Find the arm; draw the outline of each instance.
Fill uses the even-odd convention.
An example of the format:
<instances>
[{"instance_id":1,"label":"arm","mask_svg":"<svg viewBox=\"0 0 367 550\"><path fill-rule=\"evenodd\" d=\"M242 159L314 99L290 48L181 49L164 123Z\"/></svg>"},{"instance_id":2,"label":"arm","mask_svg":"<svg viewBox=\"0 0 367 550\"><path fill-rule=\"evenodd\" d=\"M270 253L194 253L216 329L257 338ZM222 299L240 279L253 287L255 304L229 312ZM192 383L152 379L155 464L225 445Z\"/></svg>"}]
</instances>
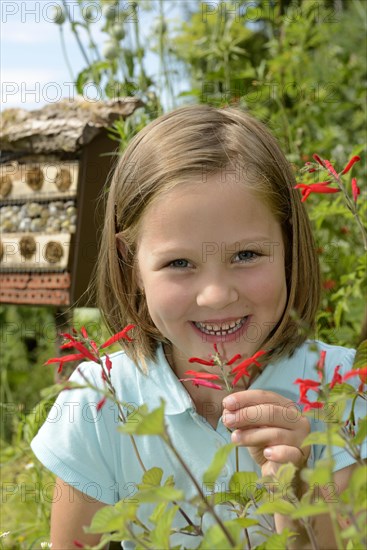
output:
<instances>
[{"instance_id":1,"label":"arm","mask_svg":"<svg viewBox=\"0 0 367 550\"><path fill-rule=\"evenodd\" d=\"M338 547L335 539L332 521L329 514L321 514L310 519L311 526L316 539L319 550L329 550ZM304 527L299 523L294 521L292 522L288 517L277 514L274 517L277 532L281 532L286 526L299 534L293 542L289 544L289 550L312 550L312 546ZM352 474L355 465L350 466L338 471L334 475L334 482L337 489L338 495L347 488L349 478ZM321 489L321 496L327 503L329 495ZM340 528L346 528L341 519L338 521ZM348 544L346 540L345 545Z\"/></svg>"},{"instance_id":2,"label":"arm","mask_svg":"<svg viewBox=\"0 0 367 550\"><path fill-rule=\"evenodd\" d=\"M75 550L74 539L84 544L95 545L99 543L101 535L88 535L84 533L83 526L89 526L94 515L99 509L106 505L93 499L57 478L56 483L51 514L51 541L53 550Z\"/></svg>"}]
</instances>

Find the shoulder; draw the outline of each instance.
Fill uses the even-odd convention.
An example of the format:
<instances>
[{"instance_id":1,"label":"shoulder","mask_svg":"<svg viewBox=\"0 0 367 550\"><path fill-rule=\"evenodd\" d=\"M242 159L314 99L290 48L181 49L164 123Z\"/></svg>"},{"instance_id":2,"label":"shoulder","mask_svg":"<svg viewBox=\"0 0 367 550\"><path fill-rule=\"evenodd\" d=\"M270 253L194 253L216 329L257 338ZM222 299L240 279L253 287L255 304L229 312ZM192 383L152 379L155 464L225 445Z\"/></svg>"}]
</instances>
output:
<instances>
[{"instance_id":1,"label":"shoulder","mask_svg":"<svg viewBox=\"0 0 367 550\"><path fill-rule=\"evenodd\" d=\"M106 361L108 356L110 361L109 366L110 370L111 382L118 394L124 389L124 392L132 390L141 384L144 379L148 380L150 378L147 375L151 369L157 366L152 362L148 363L148 373L144 374L143 370L140 365L136 365L132 359L123 351L119 351L114 353L106 355L102 358L103 367L99 364L89 361L81 363L75 370L71 376L70 381L84 386L89 385L99 389L103 388L105 384L104 377L102 373L103 371L107 372L107 368Z\"/></svg>"},{"instance_id":2,"label":"shoulder","mask_svg":"<svg viewBox=\"0 0 367 550\"><path fill-rule=\"evenodd\" d=\"M111 371L111 381L119 401L137 405L148 403L150 408L159 407L162 398L166 403L166 412L183 411L192 405L182 385L172 371L166 359L162 346L158 345L154 361L146 361L147 370L146 374L123 351L108 355L112 365ZM81 363L69 380L85 386L86 381L94 388L102 389L104 385L101 365L91 362ZM106 363L106 357L102 362Z\"/></svg>"},{"instance_id":3,"label":"shoulder","mask_svg":"<svg viewBox=\"0 0 367 550\"><path fill-rule=\"evenodd\" d=\"M318 340L307 340L303 345L305 360L305 366L307 370L311 369L315 369L317 363L322 355L324 358L324 368L327 375L332 375L336 367L339 366L341 373L352 368L356 352L356 349L348 348L342 346L327 344Z\"/></svg>"},{"instance_id":4,"label":"shoulder","mask_svg":"<svg viewBox=\"0 0 367 550\"><path fill-rule=\"evenodd\" d=\"M317 340L307 340L300 346L295 351L291 356L284 357L273 363L268 365L264 370L260 377L254 382L253 387L262 387L282 394L292 398L297 394L298 389L294 382L297 378L306 379L317 379L316 367L321 355L321 352L325 352L324 372L325 370L327 380L331 380L336 366L340 367L339 372L343 374L352 368L355 355L354 349L331 345Z\"/></svg>"}]
</instances>

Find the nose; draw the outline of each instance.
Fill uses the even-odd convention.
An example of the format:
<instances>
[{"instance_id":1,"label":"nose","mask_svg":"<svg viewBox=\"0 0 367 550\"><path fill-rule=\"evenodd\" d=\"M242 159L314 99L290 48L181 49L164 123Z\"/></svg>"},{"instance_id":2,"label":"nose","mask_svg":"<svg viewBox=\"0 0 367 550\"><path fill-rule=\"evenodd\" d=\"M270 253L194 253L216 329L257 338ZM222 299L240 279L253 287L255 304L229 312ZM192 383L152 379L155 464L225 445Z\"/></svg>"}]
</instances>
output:
<instances>
[{"instance_id":1,"label":"nose","mask_svg":"<svg viewBox=\"0 0 367 550\"><path fill-rule=\"evenodd\" d=\"M205 307L218 310L223 309L227 306L237 301L239 297L238 293L234 285L233 285L228 281L226 282L223 276L222 280L215 281L211 280L203 284L197 294L196 301L198 306Z\"/></svg>"}]
</instances>

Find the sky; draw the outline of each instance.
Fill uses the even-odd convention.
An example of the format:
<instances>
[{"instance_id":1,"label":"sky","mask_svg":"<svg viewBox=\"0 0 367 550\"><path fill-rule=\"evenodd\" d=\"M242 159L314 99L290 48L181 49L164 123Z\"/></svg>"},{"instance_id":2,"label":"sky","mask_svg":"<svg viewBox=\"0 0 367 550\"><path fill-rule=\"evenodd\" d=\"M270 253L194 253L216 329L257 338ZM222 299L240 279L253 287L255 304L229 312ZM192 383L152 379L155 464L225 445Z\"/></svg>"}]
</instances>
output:
<instances>
[{"instance_id":1,"label":"sky","mask_svg":"<svg viewBox=\"0 0 367 550\"><path fill-rule=\"evenodd\" d=\"M59 27L52 21L53 14L61 4L61 0L1 0L0 5L1 14L0 31L1 50L0 54L1 98L1 110L10 108L37 109L47 104L65 98L73 98L76 94L73 82L62 52ZM68 55L74 77L86 66L69 25L65 24L63 28ZM155 75L159 70L158 58L149 52L145 66L149 75ZM92 85L88 85L84 93L88 100L94 101L100 99L100 90ZM94 30L93 38L102 48L106 36L98 28L98 24L93 26ZM177 16L175 2L166 0L165 6L173 17ZM143 20L141 26L146 33L157 14L151 13L148 21ZM78 10L78 0L66 0L71 13Z\"/></svg>"}]
</instances>

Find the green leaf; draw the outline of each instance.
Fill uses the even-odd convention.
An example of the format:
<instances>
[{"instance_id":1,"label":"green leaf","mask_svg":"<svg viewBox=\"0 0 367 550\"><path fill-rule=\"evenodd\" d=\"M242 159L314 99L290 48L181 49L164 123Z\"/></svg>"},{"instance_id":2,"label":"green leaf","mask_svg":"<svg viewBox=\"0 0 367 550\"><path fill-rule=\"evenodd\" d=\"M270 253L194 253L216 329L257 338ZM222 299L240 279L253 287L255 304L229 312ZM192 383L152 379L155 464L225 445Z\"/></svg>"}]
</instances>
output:
<instances>
[{"instance_id":1,"label":"green leaf","mask_svg":"<svg viewBox=\"0 0 367 550\"><path fill-rule=\"evenodd\" d=\"M52 399L58 396L59 393L65 389L66 386L68 389L76 389L85 388L85 383L84 385L79 383L74 382L67 380L69 381L67 381L63 383L57 384L41 389L40 394L42 398L47 399Z\"/></svg>"},{"instance_id":2,"label":"green leaf","mask_svg":"<svg viewBox=\"0 0 367 550\"><path fill-rule=\"evenodd\" d=\"M358 430L355 436L352 440L354 444L359 445L362 443L367 436L367 416L366 416L358 420Z\"/></svg>"},{"instance_id":3,"label":"green leaf","mask_svg":"<svg viewBox=\"0 0 367 550\"><path fill-rule=\"evenodd\" d=\"M153 467L145 472L143 476L142 481L138 486L139 490L141 490L147 488L160 486L163 474L163 470L162 469L157 467Z\"/></svg>"},{"instance_id":4,"label":"green leaf","mask_svg":"<svg viewBox=\"0 0 367 550\"><path fill-rule=\"evenodd\" d=\"M238 495L235 493L228 491L219 491L221 492L217 492L212 495L210 495L210 502L214 505L222 505L232 501L238 502L242 502L242 498Z\"/></svg>"},{"instance_id":5,"label":"green leaf","mask_svg":"<svg viewBox=\"0 0 367 550\"><path fill-rule=\"evenodd\" d=\"M167 510L166 510L165 514L160 516L156 528L152 530L150 534L152 543L154 544L154 548L158 548L164 550L170 550L170 536L172 527L172 523L177 512L179 508L178 506L174 506Z\"/></svg>"},{"instance_id":6,"label":"green leaf","mask_svg":"<svg viewBox=\"0 0 367 550\"><path fill-rule=\"evenodd\" d=\"M321 459L316 462L314 468L306 468L301 471L301 478L308 483L309 486L313 486L318 484L323 485L327 483L332 479L332 475L333 467L334 463L329 461L328 459Z\"/></svg>"},{"instance_id":7,"label":"green leaf","mask_svg":"<svg viewBox=\"0 0 367 550\"><path fill-rule=\"evenodd\" d=\"M146 435L164 435L164 403L161 399L161 406L151 412L148 412L148 408L145 404L139 407L132 413L128 417L125 423L117 429L125 434Z\"/></svg>"},{"instance_id":8,"label":"green leaf","mask_svg":"<svg viewBox=\"0 0 367 550\"><path fill-rule=\"evenodd\" d=\"M213 459L209 467L203 475L203 482L206 484L211 484L215 482L220 474L226 463L228 458L228 456L235 446L234 444L228 444L218 449L218 450L215 454Z\"/></svg>"},{"instance_id":9,"label":"green leaf","mask_svg":"<svg viewBox=\"0 0 367 550\"><path fill-rule=\"evenodd\" d=\"M232 476L229 482L229 491L232 495L233 499L244 504L249 501L253 499L258 500L263 493L264 489L262 487L259 483L258 475L254 472L235 472Z\"/></svg>"},{"instance_id":10,"label":"green leaf","mask_svg":"<svg viewBox=\"0 0 367 550\"><path fill-rule=\"evenodd\" d=\"M132 505L130 504L118 503L113 506L106 506L97 511L97 512L93 517L90 527L86 528L86 533L107 533L112 531L121 530L125 522L134 520L136 516L137 506Z\"/></svg>"},{"instance_id":11,"label":"green leaf","mask_svg":"<svg viewBox=\"0 0 367 550\"><path fill-rule=\"evenodd\" d=\"M291 531L287 528L284 528L280 534L276 533L272 535L267 539L263 545L263 550L284 550L287 546L287 541L292 537L297 535L297 533Z\"/></svg>"},{"instance_id":12,"label":"green leaf","mask_svg":"<svg viewBox=\"0 0 367 550\"><path fill-rule=\"evenodd\" d=\"M356 353L353 365L352 370L361 368L366 366L367 364L367 340L363 340L358 347Z\"/></svg>"},{"instance_id":13,"label":"green leaf","mask_svg":"<svg viewBox=\"0 0 367 550\"><path fill-rule=\"evenodd\" d=\"M364 465L359 465L354 469L352 474L349 480L347 490L350 490L353 495L357 495L360 490L367 485L367 464L362 464Z\"/></svg>"},{"instance_id":14,"label":"green leaf","mask_svg":"<svg viewBox=\"0 0 367 550\"><path fill-rule=\"evenodd\" d=\"M282 464L276 473L276 479L279 481L280 485L287 486L291 484L293 480L297 470L296 466L292 463L288 463L286 464Z\"/></svg>"},{"instance_id":15,"label":"green leaf","mask_svg":"<svg viewBox=\"0 0 367 550\"><path fill-rule=\"evenodd\" d=\"M184 499L184 495L183 491L170 487L166 487L157 487L137 492L133 497L140 503L151 502L155 502L176 501Z\"/></svg>"},{"instance_id":16,"label":"green leaf","mask_svg":"<svg viewBox=\"0 0 367 550\"><path fill-rule=\"evenodd\" d=\"M169 475L165 481L164 484L164 486L174 487L175 484L174 477L173 475Z\"/></svg>"},{"instance_id":17,"label":"green leaf","mask_svg":"<svg viewBox=\"0 0 367 550\"><path fill-rule=\"evenodd\" d=\"M164 514L169 503L167 502L162 502L155 507L152 513L149 518L151 522L155 524L159 521L160 517Z\"/></svg>"},{"instance_id":18,"label":"green leaf","mask_svg":"<svg viewBox=\"0 0 367 550\"><path fill-rule=\"evenodd\" d=\"M328 434L325 432L312 432L303 440L302 447L313 445L328 445L329 443ZM345 447L346 443L342 437L337 433L331 433L329 437L330 437L330 444L340 447Z\"/></svg>"},{"instance_id":19,"label":"green leaf","mask_svg":"<svg viewBox=\"0 0 367 550\"><path fill-rule=\"evenodd\" d=\"M326 502L317 502L319 503L306 504L302 504L295 510L290 514L293 519L298 519L300 518L313 516L325 513L327 513L329 508Z\"/></svg>"},{"instance_id":20,"label":"green leaf","mask_svg":"<svg viewBox=\"0 0 367 550\"><path fill-rule=\"evenodd\" d=\"M222 550L225 548L230 548L229 541L218 524L212 526L206 531L199 548L201 550ZM256 520L245 518L238 518L236 519L223 522L227 529L230 533L236 544L235 548L241 549L244 545L240 543L240 537L242 530L253 525L259 525Z\"/></svg>"},{"instance_id":21,"label":"green leaf","mask_svg":"<svg viewBox=\"0 0 367 550\"><path fill-rule=\"evenodd\" d=\"M293 513L296 507L288 501L282 500L284 499L280 499L273 502L267 502L259 506L259 507L256 511L257 514L272 514L277 513L285 515L289 515Z\"/></svg>"}]
</instances>

